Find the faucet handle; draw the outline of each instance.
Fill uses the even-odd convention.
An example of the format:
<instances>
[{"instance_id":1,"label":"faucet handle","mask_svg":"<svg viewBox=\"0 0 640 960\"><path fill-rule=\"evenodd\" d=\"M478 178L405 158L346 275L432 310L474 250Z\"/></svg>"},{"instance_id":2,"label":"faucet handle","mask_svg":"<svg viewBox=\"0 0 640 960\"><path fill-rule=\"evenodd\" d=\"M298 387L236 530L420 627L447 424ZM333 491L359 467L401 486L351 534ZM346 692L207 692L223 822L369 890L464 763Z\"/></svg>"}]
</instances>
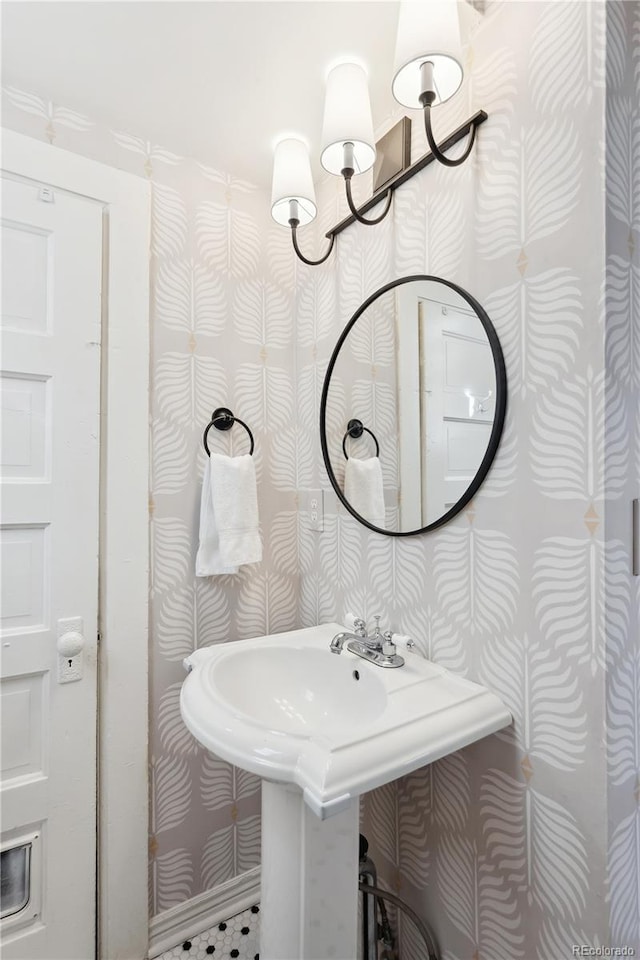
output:
<instances>
[{"instance_id":1,"label":"faucet handle","mask_svg":"<svg viewBox=\"0 0 640 960\"><path fill-rule=\"evenodd\" d=\"M366 623L364 619L351 612L346 612L344 620L344 624L349 628L351 628L356 636L361 637L366 637Z\"/></svg>"},{"instance_id":2,"label":"faucet handle","mask_svg":"<svg viewBox=\"0 0 640 960\"><path fill-rule=\"evenodd\" d=\"M383 634L382 653L384 656L391 657L396 654L396 646L393 640L394 635L392 631L388 630Z\"/></svg>"},{"instance_id":3,"label":"faucet handle","mask_svg":"<svg viewBox=\"0 0 640 960\"><path fill-rule=\"evenodd\" d=\"M353 623L354 633L358 636L364 637L366 634L366 623L363 618L355 617Z\"/></svg>"}]
</instances>

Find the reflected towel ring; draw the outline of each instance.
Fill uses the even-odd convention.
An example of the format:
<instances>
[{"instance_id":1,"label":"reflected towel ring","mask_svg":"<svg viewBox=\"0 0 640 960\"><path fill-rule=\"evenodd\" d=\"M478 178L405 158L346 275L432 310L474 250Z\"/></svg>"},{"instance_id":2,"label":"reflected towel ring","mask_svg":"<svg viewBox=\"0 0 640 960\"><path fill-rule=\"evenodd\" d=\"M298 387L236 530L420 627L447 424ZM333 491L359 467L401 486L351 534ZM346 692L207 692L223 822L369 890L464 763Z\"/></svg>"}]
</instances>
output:
<instances>
[{"instance_id":1,"label":"reflected towel ring","mask_svg":"<svg viewBox=\"0 0 640 960\"><path fill-rule=\"evenodd\" d=\"M358 439L362 436L363 432L367 432L373 438L376 448L376 457L379 457L379 445L377 439L371 430L365 427L359 419L351 419L348 422L346 431L343 438L342 446L345 459L349 459L346 448L346 440L348 436L354 439Z\"/></svg>"},{"instance_id":2,"label":"reflected towel ring","mask_svg":"<svg viewBox=\"0 0 640 960\"><path fill-rule=\"evenodd\" d=\"M255 445L253 435L249 427L245 422L234 416L231 410L222 407L214 410L211 420L205 429L203 436L203 445L208 457L210 453L207 441L207 437L210 429L214 427L219 430L224 431L230 430L234 423L237 423L244 427L248 434L250 439L250 447L249 454L253 455Z\"/></svg>"}]
</instances>

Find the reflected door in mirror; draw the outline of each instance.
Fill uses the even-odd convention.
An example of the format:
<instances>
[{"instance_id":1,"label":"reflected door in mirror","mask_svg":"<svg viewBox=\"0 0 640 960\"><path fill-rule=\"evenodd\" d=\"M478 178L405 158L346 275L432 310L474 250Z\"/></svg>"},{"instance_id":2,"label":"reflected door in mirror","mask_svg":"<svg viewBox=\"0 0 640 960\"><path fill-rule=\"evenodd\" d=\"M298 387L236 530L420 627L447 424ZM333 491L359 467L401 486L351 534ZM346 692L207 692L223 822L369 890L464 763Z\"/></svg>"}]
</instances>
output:
<instances>
[{"instance_id":1,"label":"reflected door in mirror","mask_svg":"<svg viewBox=\"0 0 640 960\"><path fill-rule=\"evenodd\" d=\"M488 447L495 411L496 380L491 348L482 323L471 309L456 302L457 296L440 285L438 301L433 299L433 283L407 285L397 290L397 358L401 408L399 438L400 486L400 529L421 529L446 513L460 500L473 479Z\"/></svg>"}]
</instances>

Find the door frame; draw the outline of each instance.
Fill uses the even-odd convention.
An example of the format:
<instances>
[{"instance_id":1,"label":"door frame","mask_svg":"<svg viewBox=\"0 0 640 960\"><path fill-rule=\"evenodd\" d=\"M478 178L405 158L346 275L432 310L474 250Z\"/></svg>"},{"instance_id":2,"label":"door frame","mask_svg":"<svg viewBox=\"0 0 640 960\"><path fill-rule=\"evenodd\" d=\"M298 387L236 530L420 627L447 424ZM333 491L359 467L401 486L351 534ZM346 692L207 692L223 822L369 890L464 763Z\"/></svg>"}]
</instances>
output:
<instances>
[{"instance_id":1,"label":"door frame","mask_svg":"<svg viewBox=\"0 0 640 960\"><path fill-rule=\"evenodd\" d=\"M38 182L98 201L103 207L104 236L101 429L98 726L98 840L97 953L100 960L142 960L147 957L149 925L148 896L148 729L149 439L149 268L151 197L150 184L143 179L4 128L2 132L2 170L17 177Z\"/></svg>"}]
</instances>

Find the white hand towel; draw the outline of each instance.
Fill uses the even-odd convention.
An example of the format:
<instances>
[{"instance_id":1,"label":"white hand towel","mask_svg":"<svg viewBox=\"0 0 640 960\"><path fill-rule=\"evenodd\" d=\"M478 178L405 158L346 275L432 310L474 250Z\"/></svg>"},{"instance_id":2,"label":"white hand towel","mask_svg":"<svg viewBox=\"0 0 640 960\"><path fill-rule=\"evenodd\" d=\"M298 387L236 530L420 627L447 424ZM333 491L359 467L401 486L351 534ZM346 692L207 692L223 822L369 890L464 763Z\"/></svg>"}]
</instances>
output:
<instances>
[{"instance_id":1,"label":"white hand towel","mask_svg":"<svg viewBox=\"0 0 640 960\"><path fill-rule=\"evenodd\" d=\"M234 574L238 572L238 566L228 566L224 564L221 556L219 534L214 511L214 504L212 490L212 475L211 459L208 457L205 467L201 497L199 544L196 560L196 577L206 577L221 574Z\"/></svg>"},{"instance_id":2,"label":"white hand towel","mask_svg":"<svg viewBox=\"0 0 640 960\"><path fill-rule=\"evenodd\" d=\"M382 471L380 461L378 457L363 459L358 459L351 457L346 461L344 490L345 498L359 515L373 525L385 529L385 514Z\"/></svg>"},{"instance_id":3,"label":"white hand towel","mask_svg":"<svg viewBox=\"0 0 640 960\"><path fill-rule=\"evenodd\" d=\"M196 576L205 576L237 572L240 565L257 562L262 559L262 545L259 533L256 477L253 458L249 455L234 458L212 453L206 466L202 495L200 535L200 545L196 562Z\"/></svg>"},{"instance_id":4,"label":"white hand towel","mask_svg":"<svg viewBox=\"0 0 640 960\"><path fill-rule=\"evenodd\" d=\"M259 530L256 474L253 457L248 454L233 458L223 455L211 453L211 457L213 501L220 542L220 551L224 564L231 566L237 566L262 561L262 545Z\"/></svg>"}]
</instances>

